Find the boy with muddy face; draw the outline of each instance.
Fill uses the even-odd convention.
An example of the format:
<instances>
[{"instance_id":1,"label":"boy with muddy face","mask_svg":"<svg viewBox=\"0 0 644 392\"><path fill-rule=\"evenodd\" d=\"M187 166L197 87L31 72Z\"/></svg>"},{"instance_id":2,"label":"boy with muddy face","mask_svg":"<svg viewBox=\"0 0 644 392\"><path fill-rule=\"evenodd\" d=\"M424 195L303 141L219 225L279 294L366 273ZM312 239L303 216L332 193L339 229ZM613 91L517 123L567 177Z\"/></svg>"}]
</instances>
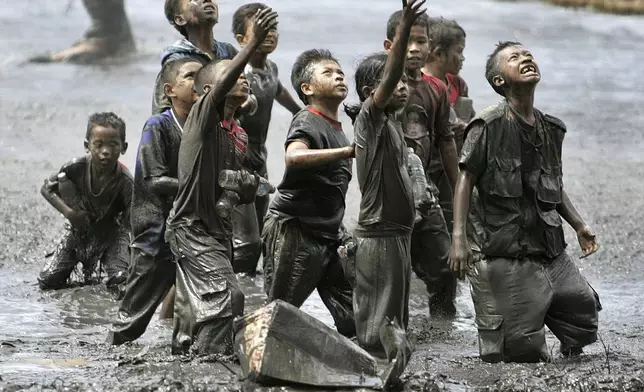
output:
<instances>
[{"instance_id":1,"label":"boy with muddy face","mask_svg":"<svg viewBox=\"0 0 644 392\"><path fill-rule=\"evenodd\" d=\"M561 351L564 355L579 354L583 348L597 339L599 299L567 253L561 217L576 230L583 257L593 254L598 247L594 233L580 216L563 188L562 175L562 143L567 129L562 121L534 108L534 91L541 78L540 71L531 53L518 42L501 42L489 58L486 67L486 78L495 91L506 99L483 111L469 124L460 162L461 171L455 193L454 208L455 219L451 256L452 270L461 276L468 274L476 313L481 358L488 362L532 362L549 359L545 338L544 322L561 342Z\"/></svg>"},{"instance_id":2,"label":"boy with muddy face","mask_svg":"<svg viewBox=\"0 0 644 392\"><path fill-rule=\"evenodd\" d=\"M468 96L468 86L464 80L459 74L465 58L464 53L466 33L456 21L439 18L430 18L429 26L430 53L422 70L424 79L434 84L442 83L447 86L448 99L453 112L450 121L450 126L453 131L458 154L462 149L465 128L474 115L472 101ZM432 160L428 168L431 178L438 188L440 203L447 224L448 230L451 235L453 223L452 188L448 180L446 173L443 169L438 148L433 144L432 149Z\"/></svg>"},{"instance_id":3,"label":"boy with muddy face","mask_svg":"<svg viewBox=\"0 0 644 392\"><path fill-rule=\"evenodd\" d=\"M454 135L449 125L449 103L444 89L434 88L424 79L421 69L425 63L430 47L427 31L430 21L426 14L420 17L412 27L406 53L407 58L406 67L409 90L409 99L405 108L406 124L404 128L406 143L420 159L434 197L438 198L438 191L430 176L430 165L432 161L432 150L438 151L437 145L452 146L454 142ZM417 276L425 283L429 297L429 307L432 318L455 316L456 310L454 303L456 291L456 280L449 268L450 239L443 213L438 203L433 208L423 212L420 221L415 223L411 240L411 265ZM395 29L401 18L401 12L396 12L389 18L385 49L390 49ZM456 168L456 156L452 156L451 164ZM445 166L449 165L451 161L445 160Z\"/></svg>"},{"instance_id":4,"label":"boy with muddy face","mask_svg":"<svg viewBox=\"0 0 644 392\"><path fill-rule=\"evenodd\" d=\"M85 148L88 155L73 160L63 166L60 171L51 175L41 189L41 195L69 221L68 231L40 273L38 280L41 289L59 289L65 286L78 263L82 264L86 284L90 281L98 263L107 275L107 287L112 290L118 290L118 286L126 280L129 261L130 219L130 208L132 193L132 178L129 172L118 160L119 156L125 153L127 149L125 130L125 122L113 113L94 113L89 119L85 142Z\"/></svg>"},{"instance_id":5,"label":"boy with muddy face","mask_svg":"<svg viewBox=\"0 0 644 392\"><path fill-rule=\"evenodd\" d=\"M235 113L248 98L249 86L242 72L249 60L268 34L277 24L277 14L269 8L257 12L254 22L254 38L233 60L210 63L200 70L195 81L195 88L200 97L193 107L186 122L179 152L178 170L179 188L168 222L166 237L177 261L175 315L172 348L174 354L186 353L193 344L197 354L232 354L232 322L234 317L243 314L244 297L231 266L231 249L232 223L229 218L220 216L215 207L223 191L217 180L222 170L240 170L243 155L237 153L239 127L234 120ZM258 185L257 177L242 170L238 176L238 187L241 204L253 202Z\"/></svg>"},{"instance_id":6,"label":"boy with muddy face","mask_svg":"<svg viewBox=\"0 0 644 392\"><path fill-rule=\"evenodd\" d=\"M189 58L198 61L205 65L213 61L223 59L232 59L238 52L231 44L214 40L213 29L219 20L219 10L215 0L166 0L164 7L165 15L168 21L184 38L165 48L161 56L161 66L176 59ZM155 83L152 106L152 114L160 113L172 105L164 94L160 72ZM252 113L256 108L256 101L252 93L240 109L244 113Z\"/></svg>"},{"instance_id":7,"label":"boy with muddy face","mask_svg":"<svg viewBox=\"0 0 644 392\"><path fill-rule=\"evenodd\" d=\"M266 140L271 118L273 103L277 101L294 115L302 109L294 100L279 80L277 65L267 58L277 47L279 36L278 30L272 30L250 60L244 71L257 101L258 108L254 114L246 114L241 119L241 125L248 135L248 148L244 166L250 171L257 173L264 178L268 178L266 163L267 157ZM255 275L261 251L261 242L260 237L263 227L264 217L268 209L269 195L256 197L255 203L239 206L233 211L234 231L234 271ZM258 3L252 3L241 6L233 16L233 32L237 41L244 48L252 38L253 34L251 21L254 14L259 10L267 8L266 4Z\"/></svg>"},{"instance_id":8,"label":"boy with muddy face","mask_svg":"<svg viewBox=\"0 0 644 392\"><path fill-rule=\"evenodd\" d=\"M186 119L197 98L194 88L195 75L202 68L202 64L186 57L166 64L162 72L165 94L174 106L160 114L151 116L144 125L137 154L131 214L133 239L131 247L132 251L132 266L125 289L125 293L119 307L119 319L114 325L108 337L109 344L119 344L137 339L144 333L159 304L174 284L176 267L170 247L164 240L166 222L178 189L178 164L179 148Z\"/></svg>"},{"instance_id":9,"label":"boy with muddy face","mask_svg":"<svg viewBox=\"0 0 644 392\"><path fill-rule=\"evenodd\" d=\"M303 53L296 59L291 75L293 87L307 108L301 111L293 118L285 144L286 154L286 169L277 194L270 205L263 232L265 288L269 302L280 299L299 308L316 288L319 294L334 319L337 330L345 336L355 336L355 327L352 308L352 289L345 276L337 254L340 237L340 230L345 209L345 198L351 176L351 160L354 155L354 148L349 142L338 119L338 109L347 94L344 74L337 60L326 50L313 49Z\"/></svg>"}]
</instances>

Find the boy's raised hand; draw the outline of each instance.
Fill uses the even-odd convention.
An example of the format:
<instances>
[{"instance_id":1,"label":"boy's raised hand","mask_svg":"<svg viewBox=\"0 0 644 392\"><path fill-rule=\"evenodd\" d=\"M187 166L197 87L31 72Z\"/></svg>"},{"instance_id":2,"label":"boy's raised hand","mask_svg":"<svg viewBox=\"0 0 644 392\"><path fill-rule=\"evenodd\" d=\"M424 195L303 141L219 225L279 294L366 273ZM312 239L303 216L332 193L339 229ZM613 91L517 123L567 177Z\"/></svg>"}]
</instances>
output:
<instances>
[{"instance_id":1,"label":"boy's raised hand","mask_svg":"<svg viewBox=\"0 0 644 392\"><path fill-rule=\"evenodd\" d=\"M424 4L426 0L402 0L403 6L403 15L401 23L405 28L411 29L411 28L419 17L426 12L426 8L419 10Z\"/></svg>"},{"instance_id":2,"label":"boy's raised hand","mask_svg":"<svg viewBox=\"0 0 644 392\"><path fill-rule=\"evenodd\" d=\"M259 10L255 16L253 31L254 38L260 43L263 42L270 30L276 29L278 22L278 16L277 12L273 12L271 8L264 8L266 9Z\"/></svg>"}]
</instances>

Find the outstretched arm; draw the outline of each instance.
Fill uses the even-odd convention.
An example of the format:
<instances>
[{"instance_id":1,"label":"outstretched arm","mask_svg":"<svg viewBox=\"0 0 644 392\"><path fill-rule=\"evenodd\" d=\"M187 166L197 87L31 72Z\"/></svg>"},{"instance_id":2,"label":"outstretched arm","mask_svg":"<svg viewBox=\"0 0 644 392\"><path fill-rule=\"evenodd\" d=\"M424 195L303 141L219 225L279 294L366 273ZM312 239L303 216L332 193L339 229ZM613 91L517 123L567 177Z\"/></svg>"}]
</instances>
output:
<instances>
[{"instance_id":1,"label":"outstretched arm","mask_svg":"<svg viewBox=\"0 0 644 392\"><path fill-rule=\"evenodd\" d=\"M278 15L270 7L259 11L255 17L253 32L253 36L250 41L232 60L230 64L222 73L214 85L210 95L211 99L213 99L216 107L224 101L227 93L232 89L253 54L266 37L269 31L276 28L278 22L277 19Z\"/></svg>"},{"instance_id":2,"label":"outstretched arm","mask_svg":"<svg viewBox=\"0 0 644 392\"><path fill-rule=\"evenodd\" d=\"M300 111L301 109L300 105L293 98L286 88L279 82L278 93L275 98L278 103L286 109L288 110L294 115Z\"/></svg>"},{"instance_id":3,"label":"outstretched arm","mask_svg":"<svg viewBox=\"0 0 644 392\"><path fill-rule=\"evenodd\" d=\"M310 149L306 143L299 141L294 141L289 144L286 151L285 160L286 167L308 167L324 165L341 159L348 159L355 156L355 147L353 144L347 147L327 149Z\"/></svg>"},{"instance_id":4,"label":"outstretched arm","mask_svg":"<svg viewBox=\"0 0 644 392\"><path fill-rule=\"evenodd\" d=\"M408 1L403 0L403 7L404 5L402 20L398 27L392 48L388 56L384 71L383 79L376 89L373 100L376 107L383 109L386 107L402 76L405 68L405 61L409 37L411 29L417 18L425 12L425 9L418 11L425 1L412 0Z\"/></svg>"}]
</instances>

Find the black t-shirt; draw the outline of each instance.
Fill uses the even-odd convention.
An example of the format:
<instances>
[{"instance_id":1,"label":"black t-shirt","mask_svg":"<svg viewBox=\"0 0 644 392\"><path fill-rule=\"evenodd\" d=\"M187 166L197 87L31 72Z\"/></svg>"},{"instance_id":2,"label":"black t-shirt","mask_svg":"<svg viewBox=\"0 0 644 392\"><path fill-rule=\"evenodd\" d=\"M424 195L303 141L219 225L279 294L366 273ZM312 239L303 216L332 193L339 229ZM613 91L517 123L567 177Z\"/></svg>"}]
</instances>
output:
<instances>
[{"instance_id":1,"label":"black t-shirt","mask_svg":"<svg viewBox=\"0 0 644 392\"><path fill-rule=\"evenodd\" d=\"M341 159L323 166L299 168L293 167L286 168L282 182L278 187L278 193L271 204L270 210L284 216L297 218L306 230L316 236L324 238L337 239L339 235L339 229L344 216L345 206L345 196L352 176L351 167L351 159ZM303 142L311 149L329 149L346 147L350 144L339 122L330 119L312 108L307 108L296 114L292 121L285 146L296 141Z\"/></svg>"},{"instance_id":2,"label":"black t-shirt","mask_svg":"<svg viewBox=\"0 0 644 392\"><path fill-rule=\"evenodd\" d=\"M135 172L131 214L132 230L134 239L131 247L137 248L149 255L154 257L161 253L170 251L168 244L164 241L165 225L174 200L174 196L164 196L150 190L151 181L155 178L162 177L178 178L178 160L182 131L170 108L162 113L150 117L144 125L137 154Z\"/></svg>"},{"instance_id":3,"label":"black t-shirt","mask_svg":"<svg viewBox=\"0 0 644 392\"><path fill-rule=\"evenodd\" d=\"M112 235L119 226L129 229L130 225L130 210L133 184L133 180L129 171L122 163L118 162L115 174L108 183L103 186L98 192L94 192L91 187L91 156L85 156L74 159L62 166L59 172L52 175L50 179L52 190L57 191L58 187L57 174L65 173L69 181L74 184L82 210L87 212L93 229L98 234Z\"/></svg>"},{"instance_id":4,"label":"black t-shirt","mask_svg":"<svg viewBox=\"0 0 644 392\"><path fill-rule=\"evenodd\" d=\"M215 238L222 239L230 239L232 235L232 221L228 218L222 218L215 210L216 203L223 191L218 182L218 175L223 169L239 170L241 166L240 160L236 153L236 145L234 135L223 127L220 118L220 109L215 104L215 98L210 92L201 97L193 107L185 123L183 136L179 152L178 174L179 190L173 207L174 215L170 217L169 222L171 226L180 225L189 225L196 223L204 226L208 233Z\"/></svg>"},{"instance_id":5,"label":"black t-shirt","mask_svg":"<svg viewBox=\"0 0 644 392\"><path fill-rule=\"evenodd\" d=\"M278 70L276 65L271 61L267 60L265 69L254 68L249 65L246 66L245 75L249 82L251 89L257 100L257 111L252 115L246 115L242 117L241 125L248 135L248 146L246 162L245 166L252 170L259 172L265 171L267 152L265 145L273 106L276 96L280 94L282 87L278 77Z\"/></svg>"},{"instance_id":6,"label":"black t-shirt","mask_svg":"<svg viewBox=\"0 0 644 392\"><path fill-rule=\"evenodd\" d=\"M412 185L408 170L407 159L408 154L400 121L388 118L382 109L375 106L371 96L363 104L354 124L357 172L359 184L362 195L357 232L390 234L394 235L411 233L415 216Z\"/></svg>"}]
</instances>

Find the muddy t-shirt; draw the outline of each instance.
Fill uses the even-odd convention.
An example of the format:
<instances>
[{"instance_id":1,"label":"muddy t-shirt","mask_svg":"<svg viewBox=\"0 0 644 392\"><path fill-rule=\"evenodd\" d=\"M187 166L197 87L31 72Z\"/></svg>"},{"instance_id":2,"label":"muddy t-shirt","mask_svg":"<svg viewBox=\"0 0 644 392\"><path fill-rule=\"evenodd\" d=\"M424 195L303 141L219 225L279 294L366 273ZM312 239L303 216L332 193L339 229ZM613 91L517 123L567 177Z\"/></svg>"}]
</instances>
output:
<instances>
[{"instance_id":1,"label":"muddy t-shirt","mask_svg":"<svg viewBox=\"0 0 644 392\"><path fill-rule=\"evenodd\" d=\"M223 192L218 183L218 175L222 169L238 170L241 163L237 157L235 140L234 135L223 126L219 115L222 108L215 105L215 100L210 92L201 97L193 107L184 126L184 132L179 152L178 176L179 184L179 191L173 207L174 214L169 221L171 226L199 224L204 226L208 233L215 238L222 239L230 239L232 235L232 221L228 218L222 218L215 210L216 203Z\"/></svg>"},{"instance_id":2,"label":"muddy t-shirt","mask_svg":"<svg viewBox=\"0 0 644 392\"><path fill-rule=\"evenodd\" d=\"M91 156L84 156L73 160L67 163L55 174L50 177L52 189L58 192L58 182L57 175L64 172L67 177L75 186L77 194L77 199L82 209L88 213L92 228L98 232L102 231L114 233L113 229L119 226L130 228L130 209L132 196L133 180L129 171L122 163L118 162L115 175L99 190L92 190ZM70 208L77 208L75 205Z\"/></svg>"},{"instance_id":3,"label":"muddy t-shirt","mask_svg":"<svg viewBox=\"0 0 644 392\"><path fill-rule=\"evenodd\" d=\"M356 149L356 160L359 185L362 195L357 232L365 234L397 235L411 233L415 217L411 179L408 172L407 159L407 150L401 124L397 119L390 119L381 108L377 108L370 96L363 104L362 108L356 119L354 126Z\"/></svg>"},{"instance_id":4,"label":"muddy t-shirt","mask_svg":"<svg viewBox=\"0 0 644 392\"><path fill-rule=\"evenodd\" d=\"M164 240L165 225L174 200L174 195L162 195L152 191L150 188L152 179L163 177L178 178L178 160L182 131L171 110L169 109L161 113L150 117L144 126L141 136L136 161L131 213L132 231L134 238L132 247L140 250L153 257L159 254L170 254L169 246Z\"/></svg>"},{"instance_id":5,"label":"muddy t-shirt","mask_svg":"<svg viewBox=\"0 0 644 392\"><path fill-rule=\"evenodd\" d=\"M266 141L274 100L281 92L282 87L278 77L278 70L276 65L271 61L267 60L265 69L254 68L249 65L246 66L245 75L249 82L251 89L257 100L257 111L252 115L244 115L241 121L241 125L248 135L248 148L245 166L260 173L265 171L266 160L267 158Z\"/></svg>"},{"instance_id":6,"label":"muddy t-shirt","mask_svg":"<svg viewBox=\"0 0 644 392\"><path fill-rule=\"evenodd\" d=\"M271 211L281 216L297 218L305 229L313 235L323 238L337 239L345 210L345 198L349 182L352 176L351 167L351 159L341 159L319 167L287 167L282 181L278 187L278 192L270 206ZM292 121L285 145L286 149L290 143L297 141L306 144L309 149L327 149L347 147L349 143L340 123L329 118L311 108L306 108L295 115Z\"/></svg>"},{"instance_id":7,"label":"muddy t-shirt","mask_svg":"<svg viewBox=\"0 0 644 392\"><path fill-rule=\"evenodd\" d=\"M447 87L441 80L435 77L423 74L423 78L429 86L434 98L434 103L431 109L433 113L433 121L429 124L433 127L432 132L434 139L432 145L431 157L432 159L429 166L426 170L427 174L434 177L436 173L442 173L443 169L440 153L438 146L442 140L454 139L454 133L450 124L450 108Z\"/></svg>"}]
</instances>

